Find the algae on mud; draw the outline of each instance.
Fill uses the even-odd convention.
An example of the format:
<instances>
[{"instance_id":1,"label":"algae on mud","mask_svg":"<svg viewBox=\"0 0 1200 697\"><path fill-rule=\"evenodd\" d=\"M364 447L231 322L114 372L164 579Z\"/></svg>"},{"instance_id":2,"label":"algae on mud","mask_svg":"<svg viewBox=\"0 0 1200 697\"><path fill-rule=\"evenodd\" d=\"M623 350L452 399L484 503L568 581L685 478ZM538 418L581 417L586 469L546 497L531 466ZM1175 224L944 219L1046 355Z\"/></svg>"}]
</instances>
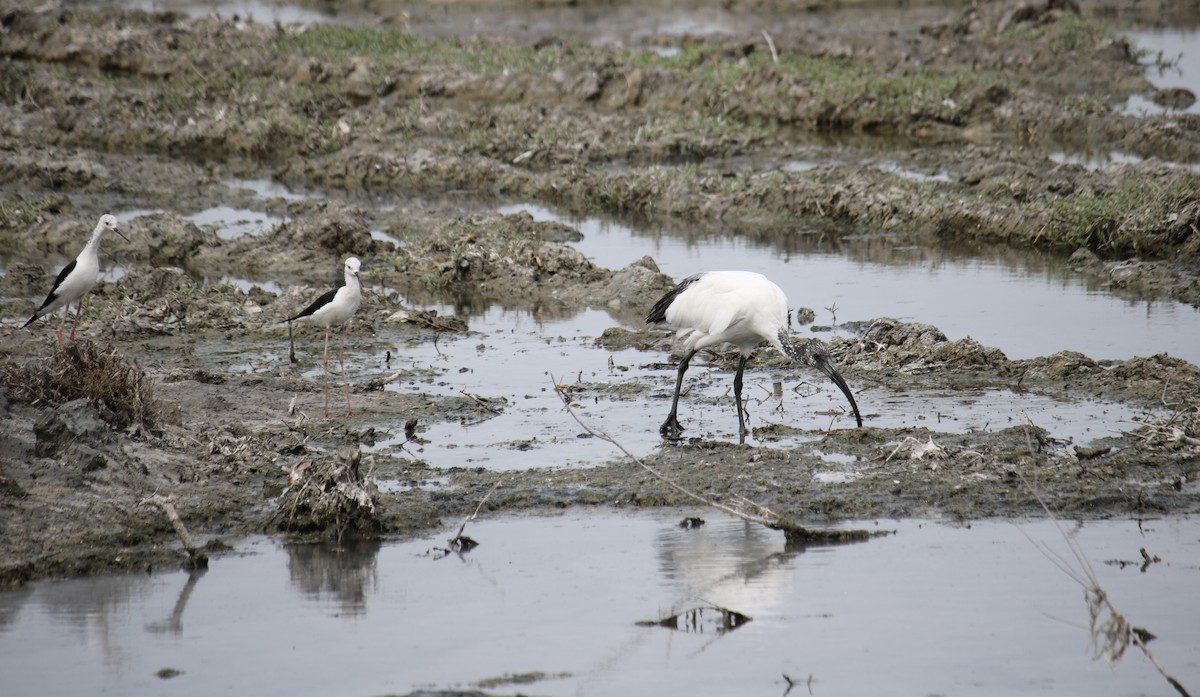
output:
<instances>
[{"instance_id":1,"label":"algae on mud","mask_svg":"<svg viewBox=\"0 0 1200 697\"><path fill-rule=\"evenodd\" d=\"M177 493L179 512L198 536L234 535L264 529L287 480L282 467L405 431L405 425L483 420L521 406L432 393L420 368L379 370L361 381L364 420L324 423L288 406L320 384L278 361L278 320L348 252L363 256L380 284L368 289L349 337L378 357L401 341L427 344L463 328L461 318L432 322L404 309L401 297L423 296L466 309L494 304L547 315L590 307L635 317L672 282L648 259L618 270L599 267L560 240L562 229L521 216L476 212L483 204L517 198L577 211L686 221L705 233L795 237L799 219L829 235L883 235L929 245L948 239L1075 251L1079 271L1143 295L1200 304L1196 272L1200 219L1199 123L1192 114L1128 116L1114 106L1125 95L1151 92L1134 50L1114 32L1112 3L1084 3L1081 13L987 2L967 8L921 8L924 19L881 32L781 22L770 31L777 62L760 34L650 38L676 54L569 40L427 37L396 27L266 25L246 20L23 1L0 6L0 236L6 248L0 307L7 317L25 313L56 259L73 253L83 222L110 210L130 211L131 241L110 245L126 275L97 287L80 330L145 371L161 411L161 431L115 432L95 441L88 472L73 458L39 456L34 424L52 410L6 394L0 406L0 582L178 562L168 521L137 503L155 491ZM1147 412L1145 420L1094 445L1104 453L1084 458L1031 423L993 432L952 433L917 426L812 432L807 446L743 448L710 438L658 450L650 459L675 479L716 495L744 495L801 521L933 513L964 518L1037 513L1022 476L1036 481L1062 513L1082 517L1197 512L1197 368L1162 355L1105 363L1070 353L1018 361L966 339L951 343L934 328L879 318L864 335L832 342L838 364L879 391L996 387L1068 400L1101 396ZM502 476L484 468L445 468L402 449L364 454L383 477L449 482L378 497L382 533L400 536L462 517ZM679 496L615 460L590 467L507 471L487 510L571 505L672 505ZM223 239L185 216L237 197L230 179L271 178L312 193L308 200L261 203L285 221L252 238ZM1049 153L1099 142L1149 159L1095 170L1051 161ZM565 388L601 401L645 394L643 370L603 383L579 379ZM3 361L25 370L47 351L44 337L5 325ZM605 332L605 342L663 353L668 343L661 333ZM284 294L205 281L226 277L280 281ZM823 454L852 462L853 481L830 483ZM943 178L918 180L878 165L882 160ZM936 458L901 448L912 442L936 444ZM824 164L803 170L784 166L797 158ZM382 392L388 378L407 386Z\"/></svg>"}]
</instances>

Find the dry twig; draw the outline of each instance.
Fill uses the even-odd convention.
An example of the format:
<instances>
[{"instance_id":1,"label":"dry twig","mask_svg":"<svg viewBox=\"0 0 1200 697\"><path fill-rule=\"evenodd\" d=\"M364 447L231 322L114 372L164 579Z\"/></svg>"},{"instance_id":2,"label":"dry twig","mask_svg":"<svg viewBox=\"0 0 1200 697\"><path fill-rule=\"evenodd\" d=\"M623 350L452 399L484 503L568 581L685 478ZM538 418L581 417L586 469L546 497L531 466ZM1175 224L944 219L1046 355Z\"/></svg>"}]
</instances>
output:
<instances>
[{"instance_id":1,"label":"dry twig","mask_svg":"<svg viewBox=\"0 0 1200 697\"><path fill-rule=\"evenodd\" d=\"M676 491L693 500L712 507L746 521L762 524L768 527L781 529L786 523L780 515L761 505L742 499L743 503L754 512L746 512L707 498L691 491L645 463L614 438L605 432L594 429L583 421L572 408L568 397L555 381L554 387L562 400L566 411L587 433L612 445L618 449L637 465Z\"/></svg>"},{"instance_id":2,"label":"dry twig","mask_svg":"<svg viewBox=\"0 0 1200 697\"><path fill-rule=\"evenodd\" d=\"M201 548L197 546L185 526L174 505L177 499L174 494L163 496L159 494L154 495L142 500L141 505L155 505L161 508L174 528L189 556L187 568L192 569L207 567L208 560L206 555Z\"/></svg>"},{"instance_id":3,"label":"dry twig","mask_svg":"<svg viewBox=\"0 0 1200 697\"><path fill-rule=\"evenodd\" d=\"M770 509L740 496L736 497L741 507L735 507L707 498L684 487L644 462L613 437L586 424L572 409L570 397L552 376L553 387L564 403L564 408L580 427L593 436L611 444L638 466L677 492L693 500L748 522L761 524L769 528L784 531L787 542L800 544L821 542L828 543L868 540L870 533L860 530L811 530L786 519Z\"/></svg>"},{"instance_id":4,"label":"dry twig","mask_svg":"<svg viewBox=\"0 0 1200 697\"><path fill-rule=\"evenodd\" d=\"M1022 533L1049 560L1084 589L1085 602L1088 608L1090 637L1094 658L1104 658L1111 664L1118 662L1130 644L1139 648L1150 662L1174 689L1183 697L1190 697L1189 693L1178 680L1165 671L1147 647L1146 642L1151 635L1144 629L1132 626L1122 613L1115 607L1100 583L1078 542L1064 531L1060 522L1050 509L1035 487L1021 475L1022 481L1054 523L1074 557L1075 565L1048 547L1045 543L1035 540L1021 528Z\"/></svg>"},{"instance_id":5,"label":"dry twig","mask_svg":"<svg viewBox=\"0 0 1200 697\"><path fill-rule=\"evenodd\" d=\"M477 517L481 510L484 504L499 487L503 480L499 478L485 496L481 498L473 512L463 521L454 537L447 541L452 551L468 551L479 544L469 537L463 535L466 525Z\"/></svg>"},{"instance_id":6,"label":"dry twig","mask_svg":"<svg viewBox=\"0 0 1200 697\"><path fill-rule=\"evenodd\" d=\"M773 63L777 65L779 62L779 56L775 45L769 33L765 29L761 31L762 35L766 41L772 57Z\"/></svg>"}]
</instances>

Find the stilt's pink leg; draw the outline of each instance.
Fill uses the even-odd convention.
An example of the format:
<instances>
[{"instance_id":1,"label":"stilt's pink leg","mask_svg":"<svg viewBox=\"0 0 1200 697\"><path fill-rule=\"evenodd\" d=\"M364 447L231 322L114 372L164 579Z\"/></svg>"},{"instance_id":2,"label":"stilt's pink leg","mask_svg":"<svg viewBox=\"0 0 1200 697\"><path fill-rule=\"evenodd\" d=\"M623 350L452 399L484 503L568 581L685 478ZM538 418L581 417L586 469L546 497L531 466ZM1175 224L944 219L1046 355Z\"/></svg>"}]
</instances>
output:
<instances>
[{"instance_id":1,"label":"stilt's pink leg","mask_svg":"<svg viewBox=\"0 0 1200 697\"><path fill-rule=\"evenodd\" d=\"M330 419L329 408L329 386L328 363L328 344L330 332L330 328L326 327L325 344L323 359L325 395L325 418Z\"/></svg>"},{"instance_id":2,"label":"stilt's pink leg","mask_svg":"<svg viewBox=\"0 0 1200 697\"><path fill-rule=\"evenodd\" d=\"M76 332L82 312L83 298L80 298L78 303L75 322L73 325L69 340L74 341ZM66 311L69 312L69 304Z\"/></svg>"},{"instance_id":3,"label":"stilt's pink leg","mask_svg":"<svg viewBox=\"0 0 1200 697\"><path fill-rule=\"evenodd\" d=\"M61 349L63 345L62 336L66 320L69 315L69 305L64 308L64 309L62 318L56 334L57 335L58 347Z\"/></svg>"},{"instance_id":4,"label":"stilt's pink leg","mask_svg":"<svg viewBox=\"0 0 1200 697\"><path fill-rule=\"evenodd\" d=\"M342 371L344 384L344 391L347 407L347 417L353 417L354 415L351 405L348 388L348 380L345 368L344 359L344 345L340 343L339 348L339 359Z\"/></svg>"}]
</instances>

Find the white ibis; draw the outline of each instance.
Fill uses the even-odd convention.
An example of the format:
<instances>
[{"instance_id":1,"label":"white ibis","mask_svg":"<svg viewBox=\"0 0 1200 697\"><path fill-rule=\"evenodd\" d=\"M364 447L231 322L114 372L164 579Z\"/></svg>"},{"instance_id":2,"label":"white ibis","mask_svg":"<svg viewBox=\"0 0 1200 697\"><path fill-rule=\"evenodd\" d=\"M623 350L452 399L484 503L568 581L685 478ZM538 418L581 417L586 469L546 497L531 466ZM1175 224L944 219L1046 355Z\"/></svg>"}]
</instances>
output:
<instances>
[{"instance_id":1,"label":"white ibis","mask_svg":"<svg viewBox=\"0 0 1200 697\"><path fill-rule=\"evenodd\" d=\"M63 268L59 273L42 305L36 310L22 328L31 326L39 317L52 314L60 308L65 308L57 333L58 345L62 348L62 334L72 301L78 301L76 319L69 338L73 341L82 311L83 299L94 286L98 278L100 269L98 251L99 243L104 233L111 230L127 240L118 228L116 218L112 215L106 214L101 216L87 244L77 257Z\"/></svg>"},{"instance_id":2,"label":"white ibis","mask_svg":"<svg viewBox=\"0 0 1200 697\"><path fill-rule=\"evenodd\" d=\"M685 279L656 303L647 318L648 324L661 324L676 330L679 338L686 338L684 344L685 355L679 364L671 411L659 431L665 438L679 438L683 430L676 417L683 378L692 357L706 347L729 344L738 348L740 359L734 379L734 393L738 413L740 442L744 444L747 433L741 395L744 368L753 350L764 343L770 344L798 363L820 370L836 384L848 399L859 427L862 421L856 402L846 382L832 364L828 350L819 340L797 341L787 331L787 299L781 288L761 274L743 271L716 271L696 274Z\"/></svg>"},{"instance_id":3,"label":"white ibis","mask_svg":"<svg viewBox=\"0 0 1200 697\"><path fill-rule=\"evenodd\" d=\"M302 311L286 320L289 327L289 338L291 338L291 325L292 321L305 320L325 328L323 364L325 381L325 418L330 418L329 403L328 343L332 327L345 324L357 310L361 301L360 262L356 257L350 257L345 260L344 271L344 285L339 289L327 291ZM339 361L342 370L347 411L347 416L354 416L350 400L344 362L344 348L339 344ZM290 361L296 362L294 347L290 352Z\"/></svg>"}]
</instances>

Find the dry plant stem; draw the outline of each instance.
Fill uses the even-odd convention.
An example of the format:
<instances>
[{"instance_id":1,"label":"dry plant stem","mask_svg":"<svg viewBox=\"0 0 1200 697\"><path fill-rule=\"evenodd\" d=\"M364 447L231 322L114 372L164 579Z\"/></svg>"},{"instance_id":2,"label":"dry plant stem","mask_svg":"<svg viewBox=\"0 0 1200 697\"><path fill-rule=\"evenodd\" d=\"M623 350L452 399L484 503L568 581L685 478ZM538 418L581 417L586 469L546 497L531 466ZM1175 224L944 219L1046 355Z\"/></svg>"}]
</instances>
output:
<instances>
[{"instance_id":1,"label":"dry plant stem","mask_svg":"<svg viewBox=\"0 0 1200 697\"><path fill-rule=\"evenodd\" d=\"M772 57L773 63L777 65L779 62L779 56L775 45L769 33L764 29L761 33L766 41Z\"/></svg>"},{"instance_id":2,"label":"dry plant stem","mask_svg":"<svg viewBox=\"0 0 1200 697\"><path fill-rule=\"evenodd\" d=\"M1079 545L1064 531L1059 520L1049 508L1037 490L1023 475L1019 475L1024 484L1054 523L1075 558L1078 568L1042 543L1029 536L1025 531L1021 531L1039 551L1084 589L1090 617L1090 630L1096 658L1103 656L1111 663L1117 663L1130 643L1137 646L1168 683L1183 697L1190 697L1190 693L1178 680L1166 672L1153 655L1139 633L1115 607L1102 587L1091 566ZM1105 613L1108 618L1100 622Z\"/></svg>"},{"instance_id":3,"label":"dry plant stem","mask_svg":"<svg viewBox=\"0 0 1200 697\"><path fill-rule=\"evenodd\" d=\"M478 503L474 511L463 521L454 537L448 541L452 548L457 545L462 538L466 525L477 517L483 505L498 488L502 482L500 478L489 491Z\"/></svg>"},{"instance_id":4,"label":"dry plant stem","mask_svg":"<svg viewBox=\"0 0 1200 697\"><path fill-rule=\"evenodd\" d=\"M676 491L700 503L712 507L746 521L761 524L771 528L779 529L800 528L782 519L780 515L758 504L741 499L751 507L756 510L757 514L749 514L704 497L685 488L643 462L634 454L608 434L594 429L581 420L572 408L568 398L554 381L555 390L563 401L565 410L587 433L616 447L638 466Z\"/></svg>"},{"instance_id":5,"label":"dry plant stem","mask_svg":"<svg viewBox=\"0 0 1200 697\"><path fill-rule=\"evenodd\" d=\"M384 377L378 378L374 378L365 382L356 385L356 391L363 392L369 392L383 389L386 385L402 377L403 373L398 371Z\"/></svg>"},{"instance_id":6,"label":"dry plant stem","mask_svg":"<svg viewBox=\"0 0 1200 697\"><path fill-rule=\"evenodd\" d=\"M471 399L481 407L490 412L497 414L501 413L501 411L490 404L478 395L472 394L460 388L459 393Z\"/></svg>"},{"instance_id":7,"label":"dry plant stem","mask_svg":"<svg viewBox=\"0 0 1200 697\"><path fill-rule=\"evenodd\" d=\"M174 494L167 496L156 494L141 501L142 505L155 505L161 508L173 526L190 558L198 561L202 560L206 561L205 555L195 543L174 506L176 498Z\"/></svg>"}]
</instances>

